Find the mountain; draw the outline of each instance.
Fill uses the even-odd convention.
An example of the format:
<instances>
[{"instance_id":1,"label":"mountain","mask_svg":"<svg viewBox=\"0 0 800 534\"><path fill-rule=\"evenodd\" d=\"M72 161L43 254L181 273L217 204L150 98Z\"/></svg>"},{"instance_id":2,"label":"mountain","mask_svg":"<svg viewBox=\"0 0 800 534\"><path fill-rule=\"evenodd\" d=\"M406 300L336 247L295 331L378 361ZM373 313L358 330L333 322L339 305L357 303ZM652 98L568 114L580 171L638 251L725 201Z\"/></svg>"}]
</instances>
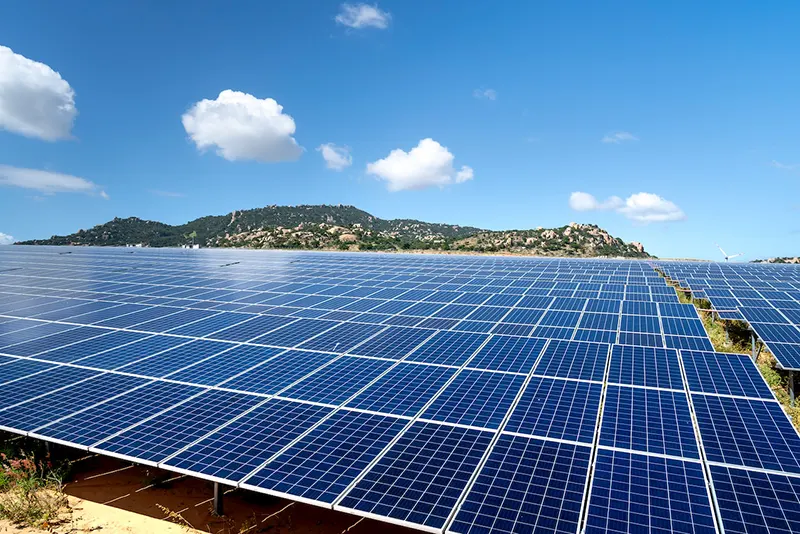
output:
<instances>
[{"instance_id":1,"label":"mountain","mask_svg":"<svg viewBox=\"0 0 800 534\"><path fill-rule=\"evenodd\" d=\"M800 257L775 257L777 258L759 259L755 260L751 263L766 263L789 264L800 264Z\"/></svg>"},{"instance_id":2,"label":"mountain","mask_svg":"<svg viewBox=\"0 0 800 534\"><path fill-rule=\"evenodd\" d=\"M227 215L202 217L178 226L135 218L116 218L106 223L68 235L17 243L27 245L74 245L119 246L138 244L155 247L180 246L193 241L207 247L288 248L303 249L376 250L452 250L470 252L512 253L547 256L602 256L651 257L639 243L626 243L596 226L576 223L553 229L490 231L473 227L425 222L411 219L381 219L352 206L338 205L303 205L299 206L274 206L233 212Z\"/></svg>"}]
</instances>

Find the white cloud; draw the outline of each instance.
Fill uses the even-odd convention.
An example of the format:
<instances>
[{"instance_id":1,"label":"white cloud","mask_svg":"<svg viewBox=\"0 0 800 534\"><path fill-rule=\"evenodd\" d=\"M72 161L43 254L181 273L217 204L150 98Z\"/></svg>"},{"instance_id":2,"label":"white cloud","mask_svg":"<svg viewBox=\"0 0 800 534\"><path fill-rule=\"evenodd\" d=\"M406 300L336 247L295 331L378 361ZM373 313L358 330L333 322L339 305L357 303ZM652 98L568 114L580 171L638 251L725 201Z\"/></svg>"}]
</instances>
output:
<instances>
[{"instance_id":1,"label":"white cloud","mask_svg":"<svg viewBox=\"0 0 800 534\"><path fill-rule=\"evenodd\" d=\"M0 186L11 186L35 190L45 194L52 194L64 192L81 193L100 196L106 200L110 197L96 184L86 179L70 175L49 171L13 167L6 165L0 165Z\"/></svg>"},{"instance_id":2,"label":"white cloud","mask_svg":"<svg viewBox=\"0 0 800 534\"><path fill-rule=\"evenodd\" d=\"M321 152L322 156L326 163L327 168L337 171L341 171L346 168L352 165L352 157L348 147L341 147L331 143L326 143L319 146L316 150Z\"/></svg>"},{"instance_id":3,"label":"white cloud","mask_svg":"<svg viewBox=\"0 0 800 534\"><path fill-rule=\"evenodd\" d=\"M604 201L598 201L593 195L583 192L573 192L569 199L569 204L572 209L578 211L591 211L612 210L623 215L631 220L642 223L676 221L685 219L686 215L677 205L655 194L642 192L631 195L623 201L620 197L614 196L610 197Z\"/></svg>"},{"instance_id":4,"label":"white cloud","mask_svg":"<svg viewBox=\"0 0 800 534\"><path fill-rule=\"evenodd\" d=\"M293 136L296 128L292 117L282 112L283 108L273 98L259 99L252 95L232 90L223 90L215 100L204 99L194 104L182 117L182 123L188 135L201 151L215 146L218 155L230 161L243 160L254 160L264 162L293 161L299 158L303 150L297 143Z\"/></svg>"},{"instance_id":5,"label":"white cloud","mask_svg":"<svg viewBox=\"0 0 800 534\"><path fill-rule=\"evenodd\" d=\"M15 239L10 235L0 232L0 245L10 245L14 243Z\"/></svg>"},{"instance_id":6,"label":"white cloud","mask_svg":"<svg viewBox=\"0 0 800 534\"><path fill-rule=\"evenodd\" d=\"M630 219L639 222L649 223L650 222L662 222L682 220L686 218L684 212L675 204L655 194L649 193L641 192L632 195L626 199L625 205L617 210Z\"/></svg>"},{"instance_id":7,"label":"white cloud","mask_svg":"<svg viewBox=\"0 0 800 534\"><path fill-rule=\"evenodd\" d=\"M569 204L573 210L580 211L609 210L620 208L623 204L623 200L617 196L613 196L601 202L596 199L593 195L583 192L574 192L570 195Z\"/></svg>"},{"instance_id":8,"label":"white cloud","mask_svg":"<svg viewBox=\"0 0 800 534\"><path fill-rule=\"evenodd\" d=\"M71 138L71 130L77 111L74 102L74 92L67 81L47 65L27 58L14 52L8 47L0 46L0 128L29 137L35 137L50 141Z\"/></svg>"},{"instance_id":9,"label":"white cloud","mask_svg":"<svg viewBox=\"0 0 800 534\"><path fill-rule=\"evenodd\" d=\"M355 29L369 28L386 29L391 19L391 14L385 11L380 10L377 5L370 5L362 3L356 4L345 3L340 6L340 12L336 15L335 20L337 23Z\"/></svg>"},{"instance_id":10,"label":"white cloud","mask_svg":"<svg viewBox=\"0 0 800 534\"><path fill-rule=\"evenodd\" d=\"M783 170L793 171L800 170L800 164L785 164L774 160L769 164L773 167Z\"/></svg>"},{"instance_id":11,"label":"white cloud","mask_svg":"<svg viewBox=\"0 0 800 534\"><path fill-rule=\"evenodd\" d=\"M638 141L639 139L631 133L623 131L618 131L616 132L611 132L605 135L600 142L614 144L619 144L623 142Z\"/></svg>"},{"instance_id":12,"label":"white cloud","mask_svg":"<svg viewBox=\"0 0 800 534\"><path fill-rule=\"evenodd\" d=\"M497 99L497 91L489 88L490 89L477 89L473 90L473 97L477 99L485 99L493 101Z\"/></svg>"},{"instance_id":13,"label":"white cloud","mask_svg":"<svg viewBox=\"0 0 800 534\"><path fill-rule=\"evenodd\" d=\"M432 139L428 138L420 141L418 145L408 152L398 149L392 150L387 157L374 162L367 165L367 172L387 182L387 187L390 191L411 190L418 190L433 186L442 187L449 184L460 183L470 180L474 177L473 169L467 166L463 166L457 171L453 166L454 156L448 149Z\"/></svg>"}]
</instances>

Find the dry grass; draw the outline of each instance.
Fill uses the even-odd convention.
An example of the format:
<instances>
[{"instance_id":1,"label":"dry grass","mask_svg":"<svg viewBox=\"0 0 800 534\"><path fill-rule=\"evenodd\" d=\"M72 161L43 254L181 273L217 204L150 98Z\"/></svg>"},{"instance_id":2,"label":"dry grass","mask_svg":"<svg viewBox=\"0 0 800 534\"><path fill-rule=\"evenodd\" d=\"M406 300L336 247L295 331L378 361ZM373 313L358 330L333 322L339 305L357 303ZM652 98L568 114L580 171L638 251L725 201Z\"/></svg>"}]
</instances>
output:
<instances>
[{"instance_id":1,"label":"dry grass","mask_svg":"<svg viewBox=\"0 0 800 534\"><path fill-rule=\"evenodd\" d=\"M54 469L48 457L43 460L38 460L32 455L23 452L11 457L5 453L0 453L0 517L8 520L17 525L46 529L62 522L69 516L69 507L67 498L63 491L62 478L58 470Z\"/></svg>"}]
</instances>

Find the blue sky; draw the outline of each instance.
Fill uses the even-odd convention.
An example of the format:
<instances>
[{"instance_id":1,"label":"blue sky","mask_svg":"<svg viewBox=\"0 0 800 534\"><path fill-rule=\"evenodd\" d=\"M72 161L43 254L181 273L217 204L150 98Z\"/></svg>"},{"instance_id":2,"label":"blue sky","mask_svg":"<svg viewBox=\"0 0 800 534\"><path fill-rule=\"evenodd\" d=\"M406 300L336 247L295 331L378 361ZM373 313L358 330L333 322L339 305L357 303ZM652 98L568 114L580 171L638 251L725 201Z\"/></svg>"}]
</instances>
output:
<instances>
[{"instance_id":1,"label":"blue sky","mask_svg":"<svg viewBox=\"0 0 800 534\"><path fill-rule=\"evenodd\" d=\"M571 221L596 223L626 240L637 240L659 256L717 258L716 241L730 252L746 252L745 259L800 254L800 140L798 2L727 3L723 2L423 2L414 0L370 4L296 1L244 2L231 9L218 2L14 2L4 7L0 26L0 86L0 233L24 239L68 233L119 217L135 216L178 224L199 216L273 204L352 204L382 218L402 217L499 229L560 226ZM323 159L323 145L339 150L328 163Z\"/></svg>"}]
</instances>

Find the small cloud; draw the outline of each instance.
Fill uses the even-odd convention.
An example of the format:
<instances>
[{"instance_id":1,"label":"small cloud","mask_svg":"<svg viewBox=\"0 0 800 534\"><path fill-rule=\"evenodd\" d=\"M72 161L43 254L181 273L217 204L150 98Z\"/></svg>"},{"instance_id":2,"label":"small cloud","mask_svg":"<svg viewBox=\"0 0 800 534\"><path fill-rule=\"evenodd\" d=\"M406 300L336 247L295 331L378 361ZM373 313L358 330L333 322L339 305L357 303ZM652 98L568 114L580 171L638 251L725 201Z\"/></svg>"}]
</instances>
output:
<instances>
[{"instance_id":1,"label":"small cloud","mask_svg":"<svg viewBox=\"0 0 800 534\"><path fill-rule=\"evenodd\" d=\"M83 178L55 172L33 169L19 168L6 165L0 165L0 186L18 187L35 190L48 195L59 193L81 193L100 196L106 200L110 197L96 184Z\"/></svg>"},{"instance_id":2,"label":"small cloud","mask_svg":"<svg viewBox=\"0 0 800 534\"><path fill-rule=\"evenodd\" d=\"M525 138L525 140L526 143L534 144L539 142L542 140L538 137L534 136L532 136Z\"/></svg>"},{"instance_id":3,"label":"small cloud","mask_svg":"<svg viewBox=\"0 0 800 534\"><path fill-rule=\"evenodd\" d=\"M11 235L0 232L0 245L10 245L14 243L15 239Z\"/></svg>"},{"instance_id":4,"label":"small cloud","mask_svg":"<svg viewBox=\"0 0 800 534\"><path fill-rule=\"evenodd\" d=\"M639 138L630 133L623 131L619 131L606 134L600 141L607 144L619 144L625 142L639 141Z\"/></svg>"},{"instance_id":5,"label":"small cloud","mask_svg":"<svg viewBox=\"0 0 800 534\"><path fill-rule=\"evenodd\" d=\"M332 143L326 143L319 146L316 150L321 152L322 156L326 163L326 167L331 170L340 171L352 165L352 157L349 148L344 146L340 147Z\"/></svg>"},{"instance_id":6,"label":"small cloud","mask_svg":"<svg viewBox=\"0 0 800 534\"><path fill-rule=\"evenodd\" d=\"M610 197L606 200L601 202L596 199L593 195L583 192L574 192L570 195L569 204L572 209L576 211L585 211L610 210L620 208L624 203L620 197L614 196Z\"/></svg>"},{"instance_id":7,"label":"small cloud","mask_svg":"<svg viewBox=\"0 0 800 534\"><path fill-rule=\"evenodd\" d=\"M642 223L677 221L686 219L685 213L675 204L655 194L642 192L631 195L623 201L620 197L614 196L610 197L604 201L598 201L593 195L583 192L573 192L569 199L569 204L572 209L578 211L614 211L631 220Z\"/></svg>"},{"instance_id":8,"label":"small cloud","mask_svg":"<svg viewBox=\"0 0 800 534\"><path fill-rule=\"evenodd\" d=\"M453 167L454 156L448 149L432 139L428 138L420 141L417 146L406 152L401 149L392 150L387 157L371 163L367 164L367 173L374 175L387 182L388 191L418 190L434 186L442 187L446 185L462 183L474 178L473 168L463 165L459 171Z\"/></svg>"},{"instance_id":9,"label":"small cloud","mask_svg":"<svg viewBox=\"0 0 800 534\"><path fill-rule=\"evenodd\" d=\"M283 108L273 98L259 99L250 94L231 90L223 90L215 100L205 99L194 104L182 117L182 123L188 135L201 152L214 146L218 155L230 161L249 160L264 162L293 161L299 158L303 150L293 137L296 127L292 117L283 113Z\"/></svg>"},{"instance_id":10,"label":"small cloud","mask_svg":"<svg viewBox=\"0 0 800 534\"><path fill-rule=\"evenodd\" d=\"M497 99L497 91L493 89L489 88L490 89L477 89L473 90L473 97L477 99L484 99L494 101Z\"/></svg>"},{"instance_id":11,"label":"small cloud","mask_svg":"<svg viewBox=\"0 0 800 534\"><path fill-rule=\"evenodd\" d=\"M183 198L187 196L183 193L175 192L160 190L154 190L150 189L152 190L148 190L149 193L155 196L171 198Z\"/></svg>"},{"instance_id":12,"label":"small cloud","mask_svg":"<svg viewBox=\"0 0 800 534\"><path fill-rule=\"evenodd\" d=\"M372 28L383 29L387 28L391 19L391 13L380 10L377 5L370 5L362 3L356 4L345 3L340 6L340 12L336 15L335 20L337 23L353 29Z\"/></svg>"},{"instance_id":13,"label":"small cloud","mask_svg":"<svg viewBox=\"0 0 800 534\"><path fill-rule=\"evenodd\" d=\"M770 166L778 169L790 171L796 171L800 170L800 164L786 164L773 160L772 159Z\"/></svg>"},{"instance_id":14,"label":"small cloud","mask_svg":"<svg viewBox=\"0 0 800 534\"><path fill-rule=\"evenodd\" d=\"M35 61L15 53L8 47L0 46L0 128L28 137L39 138L48 141L71 138L71 131L77 112L74 102L74 91L61 75L46 64Z\"/></svg>"}]
</instances>

